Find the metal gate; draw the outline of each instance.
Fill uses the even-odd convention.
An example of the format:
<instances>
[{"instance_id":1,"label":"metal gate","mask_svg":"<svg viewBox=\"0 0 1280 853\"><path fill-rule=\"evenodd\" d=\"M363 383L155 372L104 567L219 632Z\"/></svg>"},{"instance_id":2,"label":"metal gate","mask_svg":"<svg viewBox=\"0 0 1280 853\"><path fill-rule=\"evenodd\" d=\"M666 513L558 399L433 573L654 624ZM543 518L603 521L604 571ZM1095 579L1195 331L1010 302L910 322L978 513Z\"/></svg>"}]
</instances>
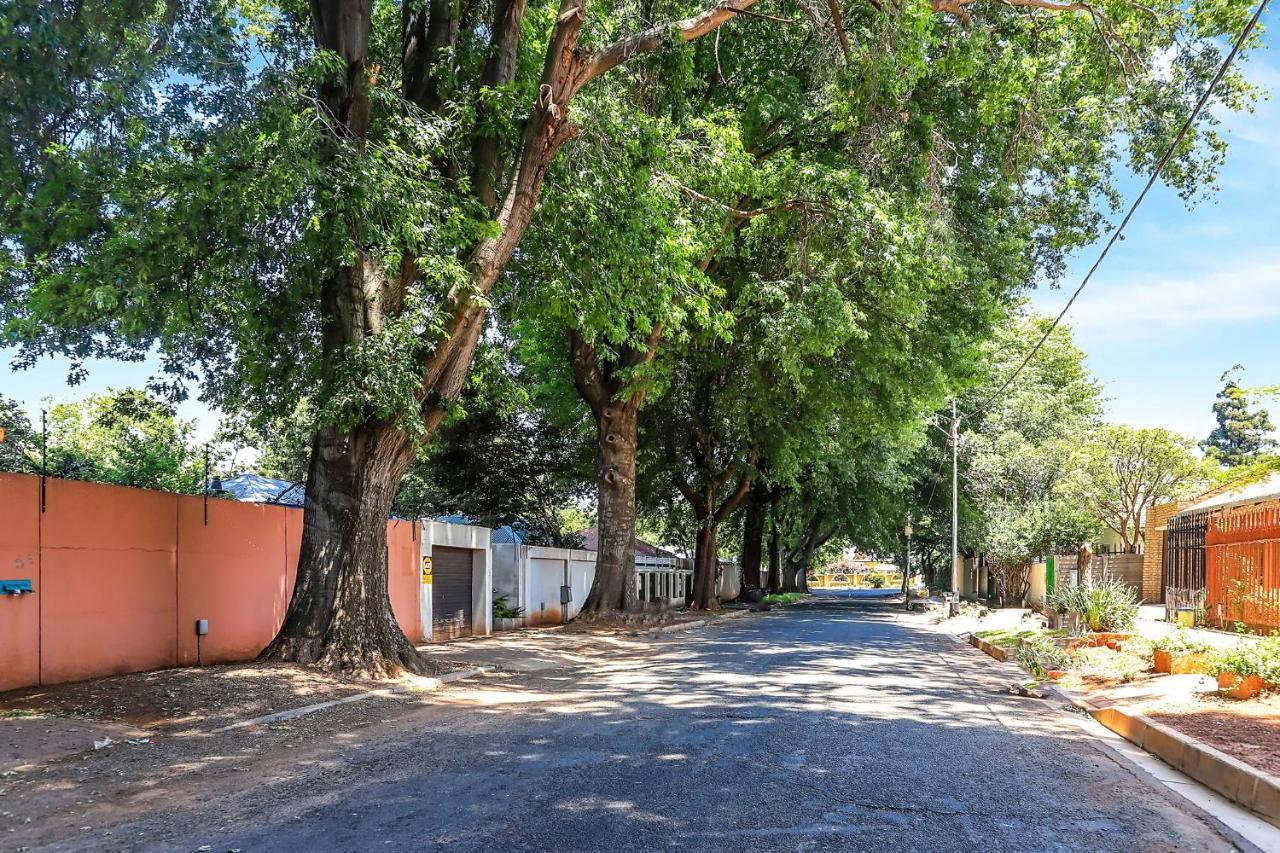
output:
<instances>
[{"instance_id":1,"label":"metal gate","mask_svg":"<svg viewBox=\"0 0 1280 853\"><path fill-rule=\"evenodd\" d=\"M1205 605L1206 577L1205 539L1208 522L1208 510L1169 518L1163 541L1163 585L1167 615L1182 608L1194 610L1202 615Z\"/></svg>"},{"instance_id":2,"label":"metal gate","mask_svg":"<svg viewBox=\"0 0 1280 853\"><path fill-rule=\"evenodd\" d=\"M473 581L472 550L437 546L432 549L433 578L432 589L432 637L437 640L470 635L472 631L473 617Z\"/></svg>"}]
</instances>

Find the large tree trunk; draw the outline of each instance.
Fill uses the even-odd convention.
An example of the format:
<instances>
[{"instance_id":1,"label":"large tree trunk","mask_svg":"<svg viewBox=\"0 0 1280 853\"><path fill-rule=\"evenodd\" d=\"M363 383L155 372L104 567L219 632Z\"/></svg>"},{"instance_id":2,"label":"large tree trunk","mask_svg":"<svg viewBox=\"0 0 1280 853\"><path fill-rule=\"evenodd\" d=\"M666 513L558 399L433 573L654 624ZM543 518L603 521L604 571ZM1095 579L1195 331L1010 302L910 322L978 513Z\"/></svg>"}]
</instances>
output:
<instances>
[{"instance_id":1,"label":"large tree trunk","mask_svg":"<svg viewBox=\"0 0 1280 853\"><path fill-rule=\"evenodd\" d=\"M345 432L324 425L313 434L303 518L303 531L294 593L281 628L260 659L303 663L378 676L422 670L422 662L392 615L388 593L386 525L395 491L414 454L409 434L394 424L370 419ZM333 52L345 62L345 69L326 78L320 86L328 148L334 153L344 146L362 147L369 127L372 75L366 65L372 9L372 0L312 0L311 11L316 46ZM380 328L403 305L403 294L367 254L358 249L353 261L335 268L322 284L320 294L322 381L332 383L340 354ZM345 223L356 235L360 225Z\"/></svg>"},{"instance_id":2,"label":"large tree trunk","mask_svg":"<svg viewBox=\"0 0 1280 853\"><path fill-rule=\"evenodd\" d=\"M593 613L632 609L636 603L635 542L636 511L635 488L638 410L635 405L617 404L604 407L597 424L599 461L598 476L598 544L596 570L591 590L583 606L583 611Z\"/></svg>"},{"instance_id":3,"label":"large tree trunk","mask_svg":"<svg viewBox=\"0 0 1280 853\"><path fill-rule=\"evenodd\" d=\"M761 571L763 554L764 529L769 507L768 495L766 489L754 489L748 494L744 513L742 555L741 553L743 585L744 591L748 589L760 589L762 585Z\"/></svg>"},{"instance_id":4,"label":"large tree trunk","mask_svg":"<svg viewBox=\"0 0 1280 853\"><path fill-rule=\"evenodd\" d=\"M576 389L589 407L596 422L598 441L598 544L596 569L592 587L582 609L585 614L633 609L637 600L635 561L635 482L639 410L645 395L644 387L628 387L623 378L629 369L653 361L660 338L660 328L654 327L644 348L622 347L615 361L603 363L596 346L576 330L570 330L570 361Z\"/></svg>"},{"instance_id":5,"label":"large tree trunk","mask_svg":"<svg viewBox=\"0 0 1280 853\"><path fill-rule=\"evenodd\" d=\"M690 606L696 610L717 610L721 607L716 593L718 564L718 524L712 516L700 520L695 552L693 588Z\"/></svg>"},{"instance_id":6,"label":"large tree trunk","mask_svg":"<svg viewBox=\"0 0 1280 853\"><path fill-rule=\"evenodd\" d=\"M771 512L770 525L770 531L768 543L768 576L765 588L771 593L781 592L783 586L782 569L782 553L781 538L776 517Z\"/></svg>"},{"instance_id":7,"label":"large tree trunk","mask_svg":"<svg viewBox=\"0 0 1280 853\"><path fill-rule=\"evenodd\" d=\"M789 552L786 557L784 564L782 584L782 592L801 592L801 586L798 579L800 574L805 571L804 556Z\"/></svg>"},{"instance_id":8,"label":"large tree trunk","mask_svg":"<svg viewBox=\"0 0 1280 853\"><path fill-rule=\"evenodd\" d=\"M387 424L369 423L345 433L326 427L313 437L303 517L303 530L296 585L282 628L260 657L265 660L295 662L375 676L393 675L405 670L422 671L422 660L397 623L390 607L387 574L387 521L397 484L413 457L412 443L403 431Z\"/></svg>"}]
</instances>

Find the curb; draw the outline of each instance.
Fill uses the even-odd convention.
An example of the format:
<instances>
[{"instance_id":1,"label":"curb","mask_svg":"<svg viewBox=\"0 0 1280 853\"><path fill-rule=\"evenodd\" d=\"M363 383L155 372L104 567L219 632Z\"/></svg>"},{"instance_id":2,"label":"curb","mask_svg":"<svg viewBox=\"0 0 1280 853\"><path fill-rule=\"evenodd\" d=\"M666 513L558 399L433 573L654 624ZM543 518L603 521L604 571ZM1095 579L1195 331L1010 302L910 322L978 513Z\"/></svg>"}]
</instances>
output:
<instances>
[{"instance_id":1,"label":"curb","mask_svg":"<svg viewBox=\"0 0 1280 853\"><path fill-rule=\"evenodd\" d=\"M727 611L720 617L673 624L656 628L646 629L642 631L638 630L629 632L629 636L646 636L650 637L690 630L713 624L718 624L728 619L743 618L750 615L751 611L745 610Z\"/></svg>"},{"instance_id":2,"label":"curb","mask_svg":"<svg viewBox=\"0 0 1280 853\"><path fill-rule=\"evenodd\" d=\"M495 667L490 664L444 674L435 678L426 679L424 684L395 686L377 689L332 700L273 713L233 723L210 731L210 735L252 726L293 719L326 709L371 698L388 696L401 693L430 692L438 689L444 685L493 671Z\"/></svg>"},{"instance_id":3,"label":"curb","mask_svg":"<svg viewBox=\"0 0 1280 853\"><path fill-rule=\"evenodd\" d=\"M1049 690L1087 713L1105 727L1224 797L1252 811L1272 824L1280 828L1280 778L1253 767L1199 740L1141 715L1119 707L1097 707L1080 695L1056 685L1047 685Z\"/></svg>"},{"instance_id":4,"label":"curb","mask_svg":"<svg viewBox=\"0 0 1280 853\"><path fill-rule=\"evenodd\" d=\"M969 645L973 646L999 662L1006 662L1008 658L1007 650L1002 647L994 645L971 634L968 640Z\"/></svg>"}]
</instances>

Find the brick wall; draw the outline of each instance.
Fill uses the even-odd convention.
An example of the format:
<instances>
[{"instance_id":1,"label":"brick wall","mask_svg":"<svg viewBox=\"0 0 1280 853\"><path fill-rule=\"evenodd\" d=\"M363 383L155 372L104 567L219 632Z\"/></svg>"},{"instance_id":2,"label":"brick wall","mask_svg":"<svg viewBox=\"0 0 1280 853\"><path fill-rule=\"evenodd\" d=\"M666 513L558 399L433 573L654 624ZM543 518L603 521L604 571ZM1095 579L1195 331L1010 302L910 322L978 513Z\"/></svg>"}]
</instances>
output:
<instances>
[{"instance_id":1,"label":"brick wall","mask_svg":"<svg viewBox=\"0 0 1280 853\"><path fill-rule=\"evenodd\" d=\"M1145 601L1153 603L1163 601L1162 576L1163 546L1163 535L1166 528L1168 519L1179 512L1182 507L1190 503L1186 501L1173 501L1155 505L1148 509L1146 519L1142 577L1142 597Z\"/></svg>"}]
</instances>

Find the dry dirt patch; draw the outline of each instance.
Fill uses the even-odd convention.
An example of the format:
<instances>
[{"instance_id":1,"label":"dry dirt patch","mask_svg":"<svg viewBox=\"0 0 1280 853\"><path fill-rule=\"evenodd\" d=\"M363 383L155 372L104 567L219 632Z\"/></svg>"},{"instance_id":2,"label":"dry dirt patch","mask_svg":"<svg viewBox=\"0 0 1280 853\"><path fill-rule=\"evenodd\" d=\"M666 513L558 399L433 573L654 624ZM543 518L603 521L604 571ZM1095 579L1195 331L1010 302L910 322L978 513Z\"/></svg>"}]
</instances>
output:
<instances>
[{"instance_id":1,"label":"dry dirt patch","mask_svg":"<svg viewBox=\"0 0 1280 853\"><path fill-rule=\"evenodd\" d=\"M343 677L294 665L233 665L181 668L129 674L95 680L19 690L0 695L0 715L38 714L55 717L116 722L152 731L177 728L209 730L240 720L334 699L388 686L388 682ZM445 661L433 661L446 671L456 668Z\"/></svg>"},{"instance_id":2,"label":"dry dirt patch","mask_svg":"<svg viewBox=\"0 0 1280 853\"><path fill-rule=\"evenodd\" d=\"M1219 697L1210 692L1195 697L1183 698L1172 697L1140 705L1142 713L1154 720L1200 740L1265 772L1280 776L1280 696L1272 694L1251 700L1239 701Z\"/></svg>"}]
</instances>

